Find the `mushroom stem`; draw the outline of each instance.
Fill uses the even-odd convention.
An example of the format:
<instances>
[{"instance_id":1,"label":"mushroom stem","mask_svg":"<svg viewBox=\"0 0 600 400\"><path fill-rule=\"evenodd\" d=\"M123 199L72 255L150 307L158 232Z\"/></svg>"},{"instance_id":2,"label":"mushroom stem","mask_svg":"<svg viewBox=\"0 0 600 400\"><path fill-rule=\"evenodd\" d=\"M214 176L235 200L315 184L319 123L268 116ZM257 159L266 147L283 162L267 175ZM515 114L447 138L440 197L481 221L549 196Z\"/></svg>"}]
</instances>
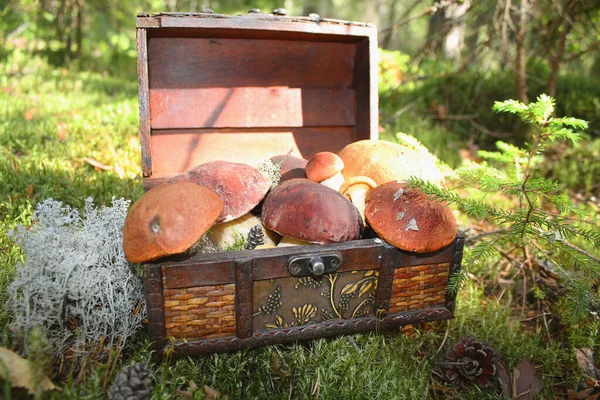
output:
<instances>
[{"instance_id":1,"label":"mushroom stem","mask_svg":"<svg viewBox=\"0 0 600 400\"><path fill-rule=\"evenodd\" d=\"M305 245L312 245L313 243L285 236L284 236L278 244L277 247L302 246Z\"/></svg>"},{"instance_id":2,"label":"mushroom stem","mask_svg":"<svg viewBox=\"0 0 600 400\"><path fill-rule=\"evenodd\" d=\"M364 225L366 225L366 220L364 215L366 194L371 189L377 186L373 180L364 176L354 176L356 177L351 177L344 182L340 188L339 191L355 205L361 216Z\"/></svg>"},{"instance_id":3,"label":"mushroom stem","mask_svg":"<svg viewBox=\"0 0 600 400\"><path fill-rule=\"evenodd\" d=\"M347 192L349 196L350 200L358 209L360 214L363 221L363 225L367 224L366 223L364 212L365 206L365 202L366 194L370 188L368 185L355 185Z\"/></svg>"},{"instance_id":4,"label":"mushroom stem","mask_svg":"<svg viewBox=\"0 0 600 400\"><path fill-rule=\"evenodd\" d=\"M335 174L335 175L320 182L321 184L333 189L334 190L339 191L339 190L342 185L344 181L344 178L341 172L339 172Z\"/></svg>"}]
</instances>

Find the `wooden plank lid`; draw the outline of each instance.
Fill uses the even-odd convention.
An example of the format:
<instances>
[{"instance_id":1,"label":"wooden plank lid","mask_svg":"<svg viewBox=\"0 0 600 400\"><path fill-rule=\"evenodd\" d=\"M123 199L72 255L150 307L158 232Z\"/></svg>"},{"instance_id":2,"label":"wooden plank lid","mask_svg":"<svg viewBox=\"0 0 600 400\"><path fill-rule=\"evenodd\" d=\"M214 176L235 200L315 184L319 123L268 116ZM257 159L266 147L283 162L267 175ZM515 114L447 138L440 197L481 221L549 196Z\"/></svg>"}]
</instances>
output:
<instances>
[{"instance_id":1,"label":"wooden plank lid","mask_svg":"<svg viewBox=\"0 0 600 400\"><path fill-rule=\"evenodd\" d=\"M290 153L308 159L320 151L338 151L352 141L377 137L377 51L376 28L371 24L325 19L318 17L293 17L256 13L240 16L230 16L208 13L162 13L152 15L140 14L137 19L138 35L138 67L143 174L146 186L207 161L218 160L241 162L254 165L273 156Z\"/></svg>"}]
</instances>

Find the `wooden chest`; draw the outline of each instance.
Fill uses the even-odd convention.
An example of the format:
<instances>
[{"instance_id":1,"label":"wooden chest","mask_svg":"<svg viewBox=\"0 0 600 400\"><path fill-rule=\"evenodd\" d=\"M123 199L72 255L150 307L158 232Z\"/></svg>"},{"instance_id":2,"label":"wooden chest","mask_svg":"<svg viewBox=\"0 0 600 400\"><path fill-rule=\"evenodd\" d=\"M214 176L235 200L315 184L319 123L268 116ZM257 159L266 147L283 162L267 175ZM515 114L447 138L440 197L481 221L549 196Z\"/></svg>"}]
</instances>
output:
<instances>
[{"instance_id":1,"label":"wooden chest","mask_svg":"<svg viewBox=\"0 0 600 400\"><path fill-rule=\"evenodd\" d=\"M290 153L308 159L321 150L337 152L350 142L378 137L377 50L376 29L374 25L309 17L303 18L254 13L238 16L199 14L139 14L137 20L140 126L144 185L147 189L180 172L207 161L220 160L256 164L272 156ZM464 236L459 234L452 244L436 253L419 254L400 251L367 230L362 239L343 243L241 251L163 259L145 265L145 286L149 333L157 351L173 345L176 354L197 355L263 345L362 332L453 317L455 295L447 292L448 277L460 269ZM325 268L324 276L313 276L310 266L321 262Z\"/></svg>"}]
</instances>

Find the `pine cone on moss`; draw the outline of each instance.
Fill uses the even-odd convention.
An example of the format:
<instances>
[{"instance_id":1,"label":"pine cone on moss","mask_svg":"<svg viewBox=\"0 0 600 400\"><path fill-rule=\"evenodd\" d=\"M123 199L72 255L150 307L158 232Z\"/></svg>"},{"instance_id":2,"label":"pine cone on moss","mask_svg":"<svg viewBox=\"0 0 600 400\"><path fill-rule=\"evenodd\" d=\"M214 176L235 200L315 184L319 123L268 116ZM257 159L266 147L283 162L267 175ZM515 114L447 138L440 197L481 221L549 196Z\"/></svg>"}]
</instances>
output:
<instances>
[{"instance_id":1,"label":"pine cone on moss","mask_svg":"<svg viewBox=\"0 0 600 400\"><path fill-rule=\"evenodd\" d=\"M125 367L117 374L107 393L108 400L144 400L149 398L152 391L152 374L147 365L139 362Z\"/></svg>"},{"instance_id":2,"label":"pine cone on moss","mask_svg":"<svg viewBox=\"0 0 600 400\"><path fill-rule=\"evenodd\" d=\"M476 338L472 337L463 339L459 342L448 352L445 362L441 363L445 370L445 377L454 385L458 387L465 387L473 383L477 384L481 389L487 387L491 384L497 384L499 377L499 373L497 363L500 357L498 353L491 347L487 344L479 341Z\"/></svg>"},{"instance_id":3,"label":"pine cone on moss","mask_svg":"<svg viewBox=\"0 0 600 400\"><path fill-rule=\"evenodd\" d=\"M249 231L247 239L245 245L245 250L252 250L258 246L264 244L264 232L261 226L257 224L256 226L252 227Z\"/></svg>"}]
</instances>

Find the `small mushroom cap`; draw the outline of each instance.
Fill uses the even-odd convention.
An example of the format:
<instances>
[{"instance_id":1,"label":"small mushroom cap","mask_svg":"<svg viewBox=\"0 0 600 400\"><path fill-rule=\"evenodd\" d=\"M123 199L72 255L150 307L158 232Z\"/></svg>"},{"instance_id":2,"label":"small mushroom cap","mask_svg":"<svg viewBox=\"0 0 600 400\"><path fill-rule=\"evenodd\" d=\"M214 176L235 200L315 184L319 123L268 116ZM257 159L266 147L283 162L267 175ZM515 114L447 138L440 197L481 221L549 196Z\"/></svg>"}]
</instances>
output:
<instances>
[{"instance_id":1,"label":"small mushroom cap","mask_svg":"<svg viewBox=\"0 0 600 400\"><path fill-rule=\"evenodd\" d=\"M371 177L378 185L397 180L406 180L412 176L437 184L443 184L444 176L431 157L411 148L395 143L383 140L361 140L352 143L343 148L338 154L344 163L343 175L345 179L361 175Z\"/></svg>"},{"instance_id":2,"label":"small mushroom cap","mask_svg":"<svg viewBox=\"0 0 600 400\"><path fill-rule=\"evenodd\" d=\"M125 220L123 232L123 247L125 256L129 262L136 263L150 261L164 256L183 253L196 243L213 224L223 208L223 204L218 195L209 189L190 182L174 182L157 186L142 195L130 208Z\"/></svg>"},{"instance_id":3,"label":"small mushroom cap","mask_svg":"<svg viewBox=\"0 0 600 400\"><path fill-rule=\"evenodd\" d=\"M280 182L295 178L306 178L305 166L306 166L308 161L304 159L289 154L287 155L279 155L271 157L270 160L274 163L280 165Z\"/></svg>"},{"instance_id":4,"label":"small mushroom cap","mask_svg":"<svg viewBox=\"0 0 600 400\"><path fill-rule=\"evenodd\" d=\"M272 182L257 169L246 164L221 161L212 161L200 165L173 178L172 181L190 180L195 183L213 190L221 199L224 205L223 209L217 220L217 223L230 221L245 215L257 205L264 197L270 188Z\"/></svg>"},{"instance_id":5,"label":"small mushroom cap","mask_svg":"<svg viewBox=\"0 0 600 400\"><path fill-rule=\"evenodd\" d=\"M285 181L269 192L263 204L261 219L264 225L270 229L282 235L313 243L319 243L342 242L359 238L363 230L362 219L356 207L342 195L336 191L318 183L305 179L298 178Z\"/></svg>"},{"instance_id":6,"label":"small mushroom cap","mask_svg":"<svg viewBox=\"0 0 600 400\"><path fill-rule=\"evenodd\" d=\"M332 177L343 170L344 166L344 162L342 160L337 154L330 152L319 152L309 160L305 168L307 178L315 182L321 182Z\"/></svg>"},{"instance_id":7,"label":"small mushroom cap","mask_svg":"<svg viewBox=\"0 0 600 400\"><path fill-rule=\"evenodd\" d=\"M380 237L392 245L400 249L419 253L432 252L440 249L450 244L455 239L457 231L457 225L455 217L451 210L440 202L429 200L428 196L402 182L392 181L379 186L369 191L366 197L365 217L372 228Z\"/></svg>"}]
</instances>

